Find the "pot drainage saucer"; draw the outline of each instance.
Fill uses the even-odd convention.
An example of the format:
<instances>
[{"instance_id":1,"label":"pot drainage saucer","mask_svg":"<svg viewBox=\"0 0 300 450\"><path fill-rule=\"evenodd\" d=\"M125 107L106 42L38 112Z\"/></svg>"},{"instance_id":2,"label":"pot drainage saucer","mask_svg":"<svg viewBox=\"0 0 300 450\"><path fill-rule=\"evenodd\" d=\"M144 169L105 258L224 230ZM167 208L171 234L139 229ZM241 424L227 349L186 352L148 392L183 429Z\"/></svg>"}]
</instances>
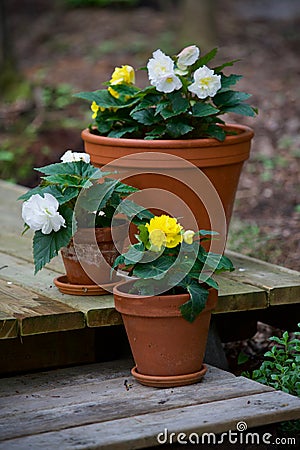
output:
<instances>
[{"instance_id":1,"label":"pot drainage saucer","mask_svg":"<svg viewBox=\"0 0 300 450\"><path fill-rule=\"evenodd\" d=\"M207 371L207 366L203 363L201 370L193 373L181 375L171 376L156 376L146 375L138 373L136 365L131 371L131 373L137 381L144 385L154 387L159 387L164 388L182 386L192 384L198 382L203 378Z\"/></svg>"},{"instance_id":2,"label":"pot drainage saucer","mask_svg":"<svg viewBox=\"0 0 300 450\"><path fill-rule=\"evenodd\" d=\"M111 294L113 287L121 281L122 281L122 277L117 281L111 283L100 285L95 284L85 285L73 284L69 283L68 279L66 275L62 275L54 279L54 283L61 293L72 295L86 296L101 295Z\"/></svg>"}]
</instances>

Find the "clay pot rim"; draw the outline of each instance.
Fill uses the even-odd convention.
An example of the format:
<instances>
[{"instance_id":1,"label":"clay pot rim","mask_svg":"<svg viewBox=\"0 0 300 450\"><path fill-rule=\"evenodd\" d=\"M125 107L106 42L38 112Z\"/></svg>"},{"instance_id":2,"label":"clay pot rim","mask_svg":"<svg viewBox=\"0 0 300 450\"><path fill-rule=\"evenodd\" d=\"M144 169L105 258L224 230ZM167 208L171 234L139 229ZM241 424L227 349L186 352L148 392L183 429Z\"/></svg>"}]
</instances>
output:
<instances>
[{"instance_id":1,"label":"clay pot rim","mask_svg":"<svg viewBox=\"0 0 300 450\"><path fill-rule=\"evenodd\" d=\"M233 143L238 143L251 140L254 135L254 130L250 127L245 125L226 123L224 126L220 125L220 126L229 130L235 131L239 134L231 135L227 135L224 141L219 141L214 138L182 139L164 140L160 139L154 140L149 140L129 138L115 138L93 134L92 134L88 128L85 129L80 133L83 140L91 143L98 144L100 139L102 145L106 146L117 145L120 147L143 148L143 147L156 149L161 148L179 148L186 147L184 148L205 147L216 147L224 145L224 143L228 144Z\"/></svg>"}]
</instances>

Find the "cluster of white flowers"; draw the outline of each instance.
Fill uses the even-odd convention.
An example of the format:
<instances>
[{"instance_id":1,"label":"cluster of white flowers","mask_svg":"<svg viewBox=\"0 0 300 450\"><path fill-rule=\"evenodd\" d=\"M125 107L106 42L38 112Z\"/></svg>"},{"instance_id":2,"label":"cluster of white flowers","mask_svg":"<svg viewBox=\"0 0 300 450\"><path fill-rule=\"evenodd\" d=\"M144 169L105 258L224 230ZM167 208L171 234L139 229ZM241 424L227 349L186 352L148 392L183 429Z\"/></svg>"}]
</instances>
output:
<instances>
[{"instance_id":1,"label":"cluster of white flowers","mask_svg":"<svg viewBox=\"0 0 300 450\"><path fill-rule=\"evenodd\" d=\"M22 217L24 221L33 231L40 231L44 234L50 234L52 231L57 232L61 227L65 227L65 220L62 215L58 212L59 204L56 198L52 195L45 192L44 197L39 194L35 194L30 197L30 199L24 202L22 208ZM68 149L61 158L62 163L82 161L89 163L90 161L90 154L74 152Z\"/></svg>"},{"instance_id":2,"label":"cluster of white flowers","mask_svg":"<svg viewBox=\"0 0 300 450\"><path fill-rule=\"evenodd\" d=\"M182 83L178 75L183 75L187 73L187 68L196 62L200 54L199 48L193 45L182 50L177 56L176 65L172 58L166 55L159 49L153 53L153 58L150 59L147 64L148 74L151 85L155 86L159 92L168 93L178 90L182 87ZM188 86L188 90L194 94L200 99L204 99L209 96L213 97L221 87L221 76L214 73L215 72L204 65L196 70L193 75L193 83Z\"/></svg>"},{"instance_id":3,"label":"cluster of white flowers","mask_svg":"<svg viewBox=\"0 0 300 450\"><path fill-rule=\"evenodd\" d=\"M65 227L65 219L58 213L59 204L55 197L51 194L45 193L43 198L41 195L37 194L32 195L29 200L23 203L22 212L22 217L24 221L33 231L37 231L41 230L42 234L49 234L53 231L58 231L62 226Z\"/></svg>"},{"instance_id":4,"label":"cluster of white flowers","mask_svg":"<svg viewBox=\"0 0 300 450\"><path fill-rule=\"evenodd\" d=\"M82 160L83 161L87 163L90 163L90 155L86 153L72 152L71 150L67 150L61 158L61 160L63 163L70 162L74 162Z\"/></svg>"}]
</instances>

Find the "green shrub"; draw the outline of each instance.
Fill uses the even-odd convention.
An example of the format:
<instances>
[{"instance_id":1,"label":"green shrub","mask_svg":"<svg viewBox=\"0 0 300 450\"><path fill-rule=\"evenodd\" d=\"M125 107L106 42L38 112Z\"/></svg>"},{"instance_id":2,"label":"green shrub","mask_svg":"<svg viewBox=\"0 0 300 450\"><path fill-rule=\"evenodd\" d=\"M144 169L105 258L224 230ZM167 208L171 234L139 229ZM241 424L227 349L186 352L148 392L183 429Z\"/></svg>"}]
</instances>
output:
<instances>
[{"instance_id":1,"label":"green shrub","mask_svg":"<svg viewBox=\"0 0 300 450\"><path fill-rule=\"evenodd\" d=\"M293 338L289 337L289 332L285 331L281 338L274 336L270 337L270 340L276 343L270 350L264 354L266 359L262 364L259 369L253 371L251 378L256 381L293 395L300 397L300 340L296 337L300 335L300 332L295 332ZM300 322L297 326L300 327Z\"/></svg>"}]
</instances>

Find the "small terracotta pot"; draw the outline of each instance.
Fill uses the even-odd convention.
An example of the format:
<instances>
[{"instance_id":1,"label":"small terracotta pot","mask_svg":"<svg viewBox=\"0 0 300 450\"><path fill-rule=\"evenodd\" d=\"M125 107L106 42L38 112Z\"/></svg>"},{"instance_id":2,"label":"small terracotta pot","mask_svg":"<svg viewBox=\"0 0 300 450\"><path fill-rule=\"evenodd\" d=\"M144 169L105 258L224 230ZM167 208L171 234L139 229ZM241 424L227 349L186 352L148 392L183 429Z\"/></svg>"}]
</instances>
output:
<instances>
[{"instance_id":1,"label":"small terracotta pot","mask_svg":"<svg viewBox=\"0 0 300 450\"><path fill-rule=\"evenodd\" d=\"M67 276L68 282L72 284L84 285L105 284L111 283L111 268L117 256L120 254L115 245L121 248L128 225L124 224L114 228L114 242L112 236L112 231L110 227L100 228L79 228L67 247L61 248L61 253Z\"/></svg>"},{"instance_id":2,"label":"small terracotta pot","mask_svg":"<svg viewBox=\"0 0 300 450\"><path fill-rule=\"evenodd\" d=\"M154 376L161 377L182 377L181 384L191 384L185 382L184 376L190 379L192 374L198 374L203 368L203 359L205 351L211 314L217 303L218 295L216 289L209 289L209 297L205 308L192 324L182 317L179 307L189 299L189 293L173 295L161 295L150 297L128 294L133 281L127 281L114 287L113 292L116 309L121 313L122 317L136 365L136 370L140 375L148 377L152 380ZM164 383L160 382L161 388Z\"/></svg>"},{"instance_id":3,"label":"small terracotta pot","mask_svg":"<svg viewBox=\"0 0 300 450\"><path fill-rule=\"evenodd\" d=\"M87 129L83 130L81 135L84 142L85 150L90 156L93 164L99 167L106 166L105 170L116 170L123 181L144 191L150 188L157 188L160 192L143 192L144 206L148 208L158 208L152 212L163 211L174 217L181 217L181 223L185 229L212 229L219 232L224 244L226 240L236 192L243 164L249 158L251 141L254 134L251 128L240 125L226 124L225 128L233 135L228 135L223 142L210 138L201 139L155 140L130 139L105 137L93 134ZM212 249L216 252L223 251L221 243Z\"/></svg>"}]
</instances>

